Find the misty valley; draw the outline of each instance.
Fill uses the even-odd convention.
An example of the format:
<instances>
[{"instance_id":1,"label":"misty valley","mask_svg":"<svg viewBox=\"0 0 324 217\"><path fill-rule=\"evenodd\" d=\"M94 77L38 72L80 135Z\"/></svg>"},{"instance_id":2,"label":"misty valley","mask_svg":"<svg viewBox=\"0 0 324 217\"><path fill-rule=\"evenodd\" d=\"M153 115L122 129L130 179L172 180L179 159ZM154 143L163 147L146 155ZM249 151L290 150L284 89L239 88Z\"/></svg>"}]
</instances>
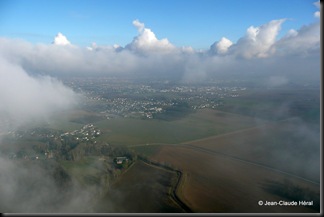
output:
<instances>
[{"instance_id":1,"label":"misty valley","mask_svg":"<svg viewBox=\"0 0 324 217\"><path fill-rule=\"evenodd\" d=\"M62 82L78 94L78 102L76 106L55 112L40 120L32 118L21 124L6 114L1 114L0 179L2 184L1 188L0 211L7 213L192 213L315 213L320 211L320 85L316 82L297 81L278 86L269 84L266 80L216 79L200 82L183 82L165 79L139 79L111 76L94 77L78 76L74 77L62 77ZM266 205L259 205L266 201Z\"/></svg>"}]
</instances>

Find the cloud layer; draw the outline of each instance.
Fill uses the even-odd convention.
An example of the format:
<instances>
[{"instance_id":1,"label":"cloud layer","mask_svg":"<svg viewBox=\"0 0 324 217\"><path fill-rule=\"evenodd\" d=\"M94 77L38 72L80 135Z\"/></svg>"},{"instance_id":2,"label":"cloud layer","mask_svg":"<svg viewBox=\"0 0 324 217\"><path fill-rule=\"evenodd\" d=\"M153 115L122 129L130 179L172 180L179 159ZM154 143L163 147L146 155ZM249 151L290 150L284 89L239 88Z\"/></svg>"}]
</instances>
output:
<instances>
[{"instance_id":1,"label":"cloud layer","mask_svg":"<svg viewBox=\"0 0 324 217\"><path fill-rule=\"evenodd\" d=\"M283 85L294 79L311 79L316 80L320 78L320 21L305 25L298 29L291 29L282 38L277 38L283 23L288 21L284 19L272 20L260 26L248 26L245 33L237 42L233 42L227 38L223 37L211 45L209 50L195 50L190 47L176 47L167 38L159 39L152 30L146 27L144 23L137 20L133 20L133 25L138 31L138 35L134 37L132 41L124 47L117 45L100 46L95 43L85 49L72 44L61 32L55 36L52 44L34 44L21 40L5 38L0 38L0 112L5 113L18 119L25 117L46 116L47 111L69 107L75 98L74 93L52 77L87 75L87 76L108 75L118 75L132 77L144 76L160 77L190 82L203 81L212 77L221 77L228 76L237 78L247 79L252 76L256 76L285 81L279 83ZM314 2L315 7L320 8L319 2Z\"/></svg>"},{"instance_id":2,"label":"cloud layer","mask_svg":"<svg viewBox=\"0 0 324 217\"><path fill-rule=\"evenodd\" d=\"M305 67L300 68L300 62L313 64L314 60L319 62L320 52L320 29L319 22L312 23L304 26L297 30L293 29L288 32L281 38L277 38L282 25L287 19L277 19L256 27L254 26L247 27L246 33L235 43L224 37L212 44L209 50L197 51L190 47L178 47L174 45L167 39L158 39L154 32L138 20L134 20L133 25L138 29L138 35L128 44L124 47L117 45L100 46L94 43L90 46L85 48L72 45L66 37L60 33L54 38L53 44L32 44L28 42L16 39L0 38L0 56L14 65L19 66L29 74L38 74L54 76L85 75L122 75L133 76L144 75L168 77L180 80L203 80L212 76L237 74L238 69L242 77L249 75L249 72L258 70L260 74L272 73L266 67L279 60L283 65L276 64L277 70L283 73L285 70L301 72ZM308 73L319 74L320 68L314 68L317 70Z\"/></svg>"}]
</instances>

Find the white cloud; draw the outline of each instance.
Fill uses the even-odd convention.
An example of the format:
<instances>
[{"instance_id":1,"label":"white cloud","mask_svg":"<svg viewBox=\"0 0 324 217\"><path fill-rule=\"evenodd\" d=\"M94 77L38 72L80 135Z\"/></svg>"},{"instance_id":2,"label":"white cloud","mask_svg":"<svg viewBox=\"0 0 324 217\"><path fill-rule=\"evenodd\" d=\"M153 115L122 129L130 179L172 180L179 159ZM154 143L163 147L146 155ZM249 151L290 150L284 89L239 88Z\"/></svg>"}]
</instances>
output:
<instances>
[{"instance_id":1,"label":"white cloud","mask_svg":"<svg viewBox=\"0 0 324 217\"><path fill-rule=\"evenodd\" d=\"M212 45L211 44L210 50L214 53L219 54L223 54L227 53L227 52L229 48L233 43L234 42L232 42L228 39L224 37L222 37L220 41L216 42Z\"/></svg>"},{"instance_id":2,"label":"white cloud","mask_svg":"<svg viewBox=\"0 0 324 217\"><path fill-rule=\"evenodd\" d=\"M146 26L144 24L137 20L133 20L133 24L137 29L139 33L139 35L135 37L131 43L126 46L126 48L134 51L141 52L160 52L169 51L173 50L176 47L170 43L166 38L159 40L157 38L152 30L144 27Z\"/></svg>"},{"instance_id":3,"label":"white cloud","mask_svg":"<svg viewBox=\"0 0 324 217\"><path fill-rule=\"evenodd\" d=\"M285 36L278 40L276 38L285 19L271 21L258 27L252 26L246 29L246 34L235 43L224 37L212 45L209 50L196 50L191 47L176 47L166 39L158 39L154 33L138 20L134 20L133 25L138 29L138 35L124 48L118 45L102 46L95 43L88 47L84 48L76 46L58 46L43 44L34 45L28 42L4 38L0 38L0 55L15 65L21 66L26 72L36 74L46 74L51 76L84 74L89 75L110 75L121 74L129 76L136 76L140 74L155 76L168 76L182 80L199 80L215 74L235 74L238 70L242 76L257 68L260 73L272 73L266 68L271 68L273 63L282 73L290 67L292 71L301 71L297 68L298 63L306 64L307 57L312 55L320 56L320 31L319 22L304 26L298 30L289 30ZM289 58L290 63L287 67L284 60ZM281 65L274 64L281 57ZM295 60L296 64L292 64Z\"/></svg>"},{"instance_id":4,"label":"white cloud","mask_svg":"<svg viewBox=\"0 0 324 217\"><path fill-rule=\"evenodd\" d=\"M59 32L55 37L53 43L53 44L58 45L67 45L71 44L66 37L67 36L65 36L61 33Z\"/></svg>"},{"instance_id":5,"label":"white cloud","mask_svg":"<svg viewBox=\"0 0 324 217\"><path fill-rule=\"evenodd\" d=\"M320 18L320 11L316 11L315 13L314 11L314 17L319 18ZM319 10L320 8L320 1L317 1L313 3Z\"/></svg>"},{"instance_id":6,"label":"white cloud","mask_svg":"<svg viewBox=\"0 0 324 217\"><path fill-rule=\"evenodd\" d=\"M255 57L260 58L268 57L273 51L271 49L272 45L276 42L276 37L280 30L281 25L286 19L281 19L279 20L273 20L259 27L250 26L247 30L245 36L239 39L237 43L233 45L229 48L229 52L233 53L235 55L246 58L251 58Z\"/></svg>"},{"instance_id":7,"label":"white cloud","mask_svg":"<svg viewBox=\"0 0 324 217\"><path fill-rule=\"evenodd\" d=\"M288 38L297 36L298 34L298 32L294 29L290 29L284 37L284 38Z\"/></svg>"},{"instance_id":8,"label":"white cloud","mask_svg":"<svg viewBox=\"0 0 324 217\"><path fill-rule=\"evenodd\" d=\"M319 52L320 48L320 25L318 22L303 27L297 31L295 30L290 30L282 39L278 40L274 46L276 50L276 54L281 56L292 55L306 55L310 53L315 51L315 50Z\"/></svg>"},{"instance_id":9,"label":"white cloud","mask_svg":"<svg viewBox=\"0 0 324 217\"><path fill-rule=\"evenodd\" d=\"M137 19L132 22L133 24L137 29L139 33L142 33L145 27L144 23L142 23L138 20Z\"/></svg>"},{"instance_id":10,"label":"white cloud","mask_svg":"<svg viewBox=\"0 0 324 217\"><path fill-rule=\"evenodd\" d=\"M56 79L46 76L37 75L35 71L33 76L29 75L21 66L24 62L29 61L35 58L34 63L40 63L42 55L47 55L46 51L50 49L54 49L62 46L44 45L33 46L29 43L17 40L3 39L0 38L0 146L7 145L2 140L7 131L11 131L17 129L17 127L33 124L38 121L47 121L56 116L56 112L63 112L74 107L78 102L80 96L67 87L61 82ZM0 194L1 194L0 203L1 211L6 212L28 212L32 213L39 212L75 212L80 210L80 204L88 204L96 192L87 190L80 188L72 182L67 182L63 184L69 184L69 189L62 191L62 182L58 183L52 171L47 169L52 167L56 171L64 172L58 165L52 162L49 164L40 163L40 164L21 162L8 159L7 154L2 153L0 156ZM32 55L29 60L24 58L29 55Z\"/></svg>"},{"instance_id":11,"label":"white cloud","mask_svg":"<svg viewBox=\"0 0 324 217\"><path fill-rule=\"evenodd\" d=\"M42 76L32 77L25 72L20 66L12 64L6 60L0 57L0 118L6 117L7 119L12 121L16 124L23 124L31 120L38 120L45 119L52 115L54 112L70 108L77 102L77 95L70 89L66 87L59 81L47 76Z\"/></svg>"}]
</instances>

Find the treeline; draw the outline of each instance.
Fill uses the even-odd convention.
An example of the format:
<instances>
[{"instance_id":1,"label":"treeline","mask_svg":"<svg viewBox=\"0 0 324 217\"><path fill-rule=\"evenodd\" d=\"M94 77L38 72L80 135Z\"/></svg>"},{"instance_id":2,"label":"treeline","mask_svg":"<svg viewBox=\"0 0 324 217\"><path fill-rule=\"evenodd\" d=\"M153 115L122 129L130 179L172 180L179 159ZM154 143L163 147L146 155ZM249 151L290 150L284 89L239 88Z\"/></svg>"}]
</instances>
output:
<instances>
[{"instance_id":1,"label":"treeline","mask_svg":"<svg viewBox=\"0 0 324 217\"><path fill-rule=\"evenodd\" d=\"M115 157L124 156L131 160L133 159L135 155L134 152L126 147L118 145L112 145L105 142L97 141L96 139L88 140L89 141L82 140L75 135L71 135L59 136L63 133L60 131L51 131L44 129L42 130L35 130L35 134L31 135L28 133L24 133L20 140L23 140L28 137L29 143L31 145L26 145L19 148L19 150L10 152L10 149L1 151L3 155L7 155L11 159L45 159L68 160L74 161L79 160L86 156L104 156ZM14 146L17 141L15 140L8 140L7 138L6 143L9 145ZM95 137L99 137L96 134Z\"/></svg>"},{"instance_id":2,"label":"treeline","mask_svg":"<svg viewBox=\"0 0 324 217\"><path fill-rule=\"evenodd\" d=\"M62 160L73 160L71 161L79 160L86 156L104 156L115 157L124 156L131 160L132 160L136 157L135 156L134 152L130 150L126 147L118 145L111 145L107 143L80 143L75 146L76 147L71 147L71 145L67 143L65 143L55 149L56 153L56 158Z\"/></svg>"},{"instance_id":3,"label":"treeline","mask_svg":"<svg viewBox=\"0 0 324 217\"><path fill-rule=\"evenodd\" d=\"M173 102L172 100L172 105L167 107L163 108L164 111L161 113L154 113L153 116L154 119L158 119L168 121L178 120L183 118L185 117L192 112L193 112L193 110L190 105L187 102L175 100Z\"/></svg>"}]
</instances>

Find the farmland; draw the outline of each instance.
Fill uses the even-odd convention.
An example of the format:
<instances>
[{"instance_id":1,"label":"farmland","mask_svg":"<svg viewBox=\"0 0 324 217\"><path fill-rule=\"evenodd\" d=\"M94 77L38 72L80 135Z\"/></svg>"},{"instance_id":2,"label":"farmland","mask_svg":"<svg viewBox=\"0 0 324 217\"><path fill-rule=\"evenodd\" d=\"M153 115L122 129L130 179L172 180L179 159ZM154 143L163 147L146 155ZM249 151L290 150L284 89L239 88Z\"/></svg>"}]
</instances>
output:
<instances>
[{"instance_id":1,"label":"farmland","mask_svg":"<svg viewBox=\"0 0 324 217\"><path fill-rule=\"evenodd\" d=\"M151 143L172 143L170 144L178 143L220 134L252 126L266 122L260 119L242 116L214 110L204 109L191 114L179 120L172 121L154 120L145 120L126 118L128 119L122 119L104 120L97 123L98 127L105 129L104 131L103 139L111 141L113 143L124 145L131 145Z\"/></svg>"},{"instance_id":2,"label":"farmland","mask_svg":"<svg viewBox=\"0 0 324 217\"><path fill-rule=\"evenodd\" d=\"M319 191L318 186L311 183L306 183L302 181L271 170L234 160L225 156L216 155L185 147L176 147L164 146L158 154L152 156L152 159L159 161L167 161L187 174L186 179L182 187L182 194L179 196L192 208L194 212L283 212L315 212L316 210L309 209L306 207L262 207L257 204L258 200L269 201L285 200L286 198L272 193L265 190L267 186L268 182L275 181L284 186L286 180L302 188L308 189L316 195L317 205L318 208Z\"/></svg>"},{"instance_id":3,"label":"farmland","mask_svg":"<svg viewBox=\"0 0 324 217\"><path fill-rule=\"evenodd\" d=\"M196 212L316 212L319 208L319 145L319 134L300 134L307 131L298 129L301 125L298 119L289 119L289 120L248 128L241 130L175 145L152 144L132 147L138 152L149 157L153 161L167 163L181 170L185 175L185 180L181 189L180 198L185 202ZM274 201L292 198L300 200L312 197L315 204L312 208L302 206L294 207L261 207L256 203L260 200ZM277 188L293 188L297 191L302 191L300 195L289 196L278 193Z\"/></svg>"},{"instance_id":4,"label":"farmland","mask_svg":"<svg viewBox=\"0 0 324 217\"><path fill-rule=\"evenodd\" d=\"M166 145L156 144L133 147L138 152L149 157L153 161L167 163L185 173L185 179L178 196L196 212L316 212L319 208L319 157L318 150L311 150L307 152L301 152L308 144L299 141L294 129L290 124L296 124L295 119L250 128L208 138L175 145ZM259 200L268 201L291 200L303 200L310 197L315 204L311 207L297 206L293 207L271 206L266 207L257 205ZM280 139L281 144L268 138ZM313 148L318 148L316 139L313 144ZM286 190L300 192L295 195ZM306 141L312 141L309 137ZM283 139L282 134L286 135Z\"/></svg>"},{"instance_id":5,"label":"farmland","mask_svg":"<svg viewBox=\"0 0 324 217\"><path fill-rule=\"evenodd\" d=\"M105 212L132 213L136 212L145 213L157 213L162 212L166 213L171 212L183 212L181 208L175 202L171 200L170 193L177 178L176 174L167 170L147 164L142 161L138 161L119 179L112 185L110 190L100 201L96 208L97 212Z\"/></svg>"},{"instance_id":6,"label":"farmland","mask_svg":"<svg viewBox=\"0 0 324 217\"><path fill-rule=\"evenodd\" d=\"M86 88L92 88L84 105L72 111L55 114L56 118L44 122L22 127L18 130L9 132L3 139L1 155L9 157L13 162L35 161L41 163L55 161L67 177L80 188L90 202L85 211L103 213L107 212L126 213L130 212L151 213L180 213L185 212L208 213L247 213L251 212L296 213L319 212L320 153L319 96L316 88L309 88L255 89L236 83L219 87L212 83L201 87L186 85L172 86L159 83L157 86L136 84L125 87L117 85L88 86L85 81ZM258 201L281 201L313 201L313 206L259 206ZM128 158L128 163L117 164L117 157Z\"/></svg>"},{"instance_id":7,"label":"farmland","mask_svg":"<svg viewBox=\"0 0 324 217\"><path fill-rule=\"evenodd\" d=\"M267 125L251 128L245 130L208 138L196 141L189 142L185 144L217 152L228 156L235 157L253 162L257 162L266 165L295 174L315 181L319 183L320 179L319 174L320 148L318 145L320 141L319 133L315 133L306 128L300 129L301 125L299 119L290 119L285 121L281 121L275 124Z\"/></svg>"},{"instance_id":8,"label":"farmland","mask_svg":"<svg viewBox=\"0 0 324 217\"><path fill-rule=\"evenodd\" d=\"M231 112L224 112L212 110L202 110L208 122L214 117L216 123L220 124L223 120L234 125L236 120L228 117L235 117L238 112L243 118L254 117L269 119L267 121L255 121L256 125L248 125L221 133L175 144L149 144L131 147L138 152L146 156L153 161L166 163L182 171L185 175L179 196L195 212L210 212L223 213L232 212L236 213L263 212L286 212L290 213L299 212L318 212L320 205L319 177L320 163L320 139L318 119L319 115L318 104L309 102L318 100L316 95L311 95L311 91L307 91L297 97L289 91L285 90L281 92L289 92L293 97L289 97L290 102L286 104L283 96L272 93L268 93L268 97L272 94L272 98L280 97L280 100L272 103L264 101L259 102L258 95L242 96L243 99L228 99L227 106L220 108ZM314 206L259 206L257 201L277 201L281 200L294 201L302 201L306 199L314 201ZM239 102L245 98L251 98L245 104ZM270 115L270 113L281 114L278 116ZM280 107L285 109L279 111L275 109ZM303 112L305 108L308 112Z\"/></svg>"}]
</instances>

